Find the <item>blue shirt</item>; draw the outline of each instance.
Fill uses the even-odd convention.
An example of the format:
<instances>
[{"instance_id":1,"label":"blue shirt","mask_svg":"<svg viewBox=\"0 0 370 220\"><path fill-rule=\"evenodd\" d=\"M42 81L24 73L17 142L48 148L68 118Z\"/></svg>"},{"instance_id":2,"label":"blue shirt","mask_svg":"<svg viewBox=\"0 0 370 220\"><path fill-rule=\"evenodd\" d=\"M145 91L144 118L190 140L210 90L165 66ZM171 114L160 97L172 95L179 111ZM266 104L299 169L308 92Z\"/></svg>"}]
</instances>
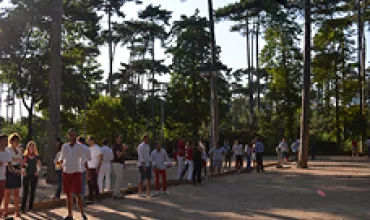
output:
<instances>
[{"instance_id":1,"label":"blue shirt","mask_svg":"<svg viewBox=\"0 0 370 220\"><path fill-rule=\"evenodd\" d=\"M264 151L264 144L263 146L262 142L258 141L255 143L255 152L258 153L263 153Z\"/></svg>"}]
</instances>

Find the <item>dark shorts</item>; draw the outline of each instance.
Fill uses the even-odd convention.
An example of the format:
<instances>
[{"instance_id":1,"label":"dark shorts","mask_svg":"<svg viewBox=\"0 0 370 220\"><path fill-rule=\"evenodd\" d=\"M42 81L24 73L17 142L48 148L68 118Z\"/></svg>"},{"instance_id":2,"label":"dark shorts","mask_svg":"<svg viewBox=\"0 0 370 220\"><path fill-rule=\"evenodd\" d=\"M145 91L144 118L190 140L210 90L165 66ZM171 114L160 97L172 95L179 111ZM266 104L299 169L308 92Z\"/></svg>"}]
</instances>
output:
<instances>
[{"instance_id":1,"label":"dark shorts","mask_svg":"<svg viewBox=\"0 0 370 220\"><path fill-rule=\"evenodd\" d=\"M146 171L145 172L143 167L139 167L139 171L141 176L141 181L143 181L147 179L149 180L152 179L152 172L151 167L146 167Z\"/></svg>"},{"instance_id":2,"label":"dark shorts","mask_svg":"<svg viewBox=\"0 0 370 220\"><path fill-rule=\"evenodd\" d=\"M63 191L67 194L72 193L77 195L82 193L82 173L78 172L74 173L67 173L63 172L62 179Z\"/></svg>"},{"instance_id":3,"label":"dark shorts","mask_svg":"<svg viewBox=\"0 0 370 220\"><path fill-rule=\"evenodd\" d=\"M285 158L283 159L288 158L288 152L282 152L282 158Z\"/></svg>"},{"instance_id":4,"label":"dark shorts","mask_svg":"<svg viewBox=\"0 0 370 220\"><path fill-rule=\"evenodd\" d=\"M9 171L7 166L6 176L6 180L5 187L7 189L14 189L21 188L21 182L22 184L21 175L19 174L17 174ZM13 167L14 169L19 171L20 170L20 166L18 165L13 165Z\"/></svg>"}]
</instances>

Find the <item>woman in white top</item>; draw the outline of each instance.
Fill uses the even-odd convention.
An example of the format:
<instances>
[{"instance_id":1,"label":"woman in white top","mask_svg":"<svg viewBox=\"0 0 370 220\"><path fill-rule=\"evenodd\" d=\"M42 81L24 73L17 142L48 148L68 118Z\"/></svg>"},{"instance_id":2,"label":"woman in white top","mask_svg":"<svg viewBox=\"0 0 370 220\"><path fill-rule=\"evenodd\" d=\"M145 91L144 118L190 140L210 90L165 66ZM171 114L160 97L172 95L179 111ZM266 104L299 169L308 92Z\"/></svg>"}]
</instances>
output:
<instances>
[{"instance_id":1,"label":"woman in white top","mask_svg":"<svg viewBox=\"0 0 370 220\"><path fill-rule=\"evenodd\" d=\"M13 193L14 198L15 214L16 217L20 217L20 196L19 196L21 185L21 168L23 161L23 152L19 145L21 139L18 133L13 133L9 138L9 145L7 150L11 156L11 160L12 160L11 164L13 168L11 169L7 168L6 179L5 193L4 204L4 212L5 218L7 215L9 202L11 193Z\"/></svg>"},{"instance_id":2,"label":"woman in white top","mask_svg":"<svg viewBox=\"0 0 370 220\"><path fill-rule=\"evenodd\" d=\"M57 138L55 144L56 142L56 149L57 147L56 153L54 159L55 168L57 176L58 182L58 184L54 198L55 199L60 199L60 197L62 189L62 164L63 162L61 154L61 149L64 143L62 142L60 138Z\"/></svg>"}]
</instances>

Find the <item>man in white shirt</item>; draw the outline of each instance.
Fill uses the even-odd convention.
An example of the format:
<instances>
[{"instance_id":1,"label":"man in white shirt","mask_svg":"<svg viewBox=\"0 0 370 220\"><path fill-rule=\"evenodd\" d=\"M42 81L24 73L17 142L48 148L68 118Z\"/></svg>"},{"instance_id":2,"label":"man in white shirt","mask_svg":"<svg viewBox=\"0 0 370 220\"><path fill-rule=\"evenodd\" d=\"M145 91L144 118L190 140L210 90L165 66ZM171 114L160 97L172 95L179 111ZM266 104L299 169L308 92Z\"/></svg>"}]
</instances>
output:
<instances>
[{"instance_id":1,"label":"man in white shirt","mask_svg":"<svg viewBox=\"0 0 370 220\"><path fill-rule=\"evenodd\" d=\"M150 156L150 150L148 134L145 134L142 139L143 141L138 147L138 167L140 172L141 178L139 182L138 192L139 196L144 197L145 195L145 194L142 194L142 191L143 183L146 179L146 195L148 197L150 197L150 189L152 174Z\"/></svg>"},{"instance_id":2,"label":"man in white shirt","mask_svg":"<svg viewBox=\"0 0 370 220\"><path fill-rule=\"evenodd\" d=\"M112 149L108 146L109 144L107 139L104 139L102 143L104 145L101 147L101 151L103 156L102 165L99 172L98 183L100 191L101 192L103 192L103 180L105 180L105 189L106 191L110 191L111 183L111 161L112 161L114 157Z\"/></svg>"},{"instance_id":3,"label":"man in white shirt","mask_svg":"<svg viewBox=\"0 0 370 220\"><path fill-rule=\"evenodd\" d=\"M90 136L88 139L89 148L91 156L91 160L89 161L88 162L88 166L90 175L88 181L89 193L88 197L91 202L93 199L93 194L95 193L96 200L97 199L99 199L98 175L98 173L102 164L102 153L100 147L96 144L95 139L94 137Z\"/></svg>"},{"instance_id":4,"label":"man in white shirt","mask_svg":"<svg viewBox=\"0 0 370 220\"><path fill-rule=\"evenodd\" d=\"M161 144L158 140L156 143L156 149L154 149L151 153L151 158L152 164L154 168L155 179L156 191L156 195L158 195L160 191L159 182L160 175L162 177L162 181L163 193L167 193L167 187L166 168L170 168L171 163L167 153L166 150L161 147Z\"/></svg>"},{"instance_id":5,"label":"man in white shirt","mask_svg":"<svg viewBox=\"0 0 370 220\"><path fill-rule=\"evenodd\" d=\"M88 219L84 213L84 209L83 202L81 194L82 190L82 181L81 166L81 162L86 156L86 151L83 146L76 142L77 136L77 132L73 129L69 129L67 135L70 141L62 146L61 155L63 162L63 189L67 196L67 200L68 216L63 219L68 220L73 220L72 208L73 204L73 199L72 195L75 194L77 198L77 202L81 212L82 219L84 220Z\"/></svg>"}]
</instances>

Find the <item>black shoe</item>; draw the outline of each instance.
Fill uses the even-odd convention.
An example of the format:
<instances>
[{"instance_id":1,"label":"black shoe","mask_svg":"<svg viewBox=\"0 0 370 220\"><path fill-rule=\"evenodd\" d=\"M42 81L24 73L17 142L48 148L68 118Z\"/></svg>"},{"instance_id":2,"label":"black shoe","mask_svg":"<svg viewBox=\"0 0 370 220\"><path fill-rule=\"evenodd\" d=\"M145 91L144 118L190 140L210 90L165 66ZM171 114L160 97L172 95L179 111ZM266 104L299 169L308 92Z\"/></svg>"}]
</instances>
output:
<instances>
[{"instance_id":1,"label":"black shoe","mask_svg":"<svg viewBox=\"0 0 370 220\"><path fill-rule=\"evenodd\" d=\"M85 203L86 205L90 205L95 203L94 202L89 200L88 199Z\"/></svg>"},{"instance_id":2,"label":"black shoe","mask_svg":"<svg viewBox=\"0 0 370 220\"><path fill-rule=\"evenodd\" d=\"M73 217L69 216L68 216L63 219L65 220L73 220Z\"/></svg>"},{"instance_id":3,"label":"black shoe","mask_svg":"<svg viewBox=\"0 0 370 220\"><path fill-rule=\"evenodd\" d=\"M81 216L83 220L88 220L87 216L85 214L81 214L83 215Z\"/></svg>"}]
</instances>

